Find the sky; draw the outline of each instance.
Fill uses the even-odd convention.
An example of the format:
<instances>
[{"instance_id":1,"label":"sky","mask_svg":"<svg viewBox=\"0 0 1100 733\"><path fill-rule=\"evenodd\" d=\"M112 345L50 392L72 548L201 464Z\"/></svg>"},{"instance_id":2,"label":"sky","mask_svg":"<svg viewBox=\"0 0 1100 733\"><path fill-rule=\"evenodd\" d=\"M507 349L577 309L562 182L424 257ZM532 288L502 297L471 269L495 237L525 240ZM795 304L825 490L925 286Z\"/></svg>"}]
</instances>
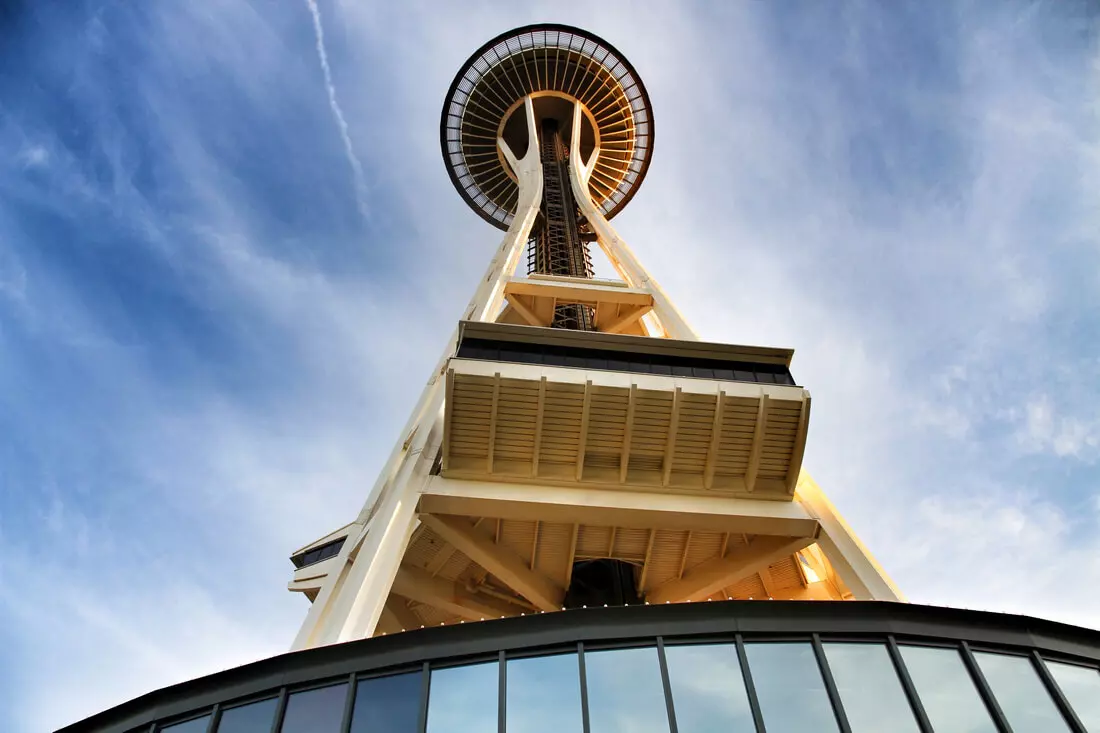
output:
<instances>
[{"instance_id":1,"label":"sky","mask_svg":"<svg viewBox=\"0 0 1100 733\"><path fill-rule=\"evenodd\" d=\"M146 2L5 2L0 17L0 730L34 733L59 727L149 690L287 650L306 611L307 599L287 592L291 551L354 518L500 238L453 191L438 149L439 112L452 75L481 43L513 26L542 21L579 25L607 39L632 62L648 87L656 119L654 156L647 180L614 224L706 341L795 348L792 372L815 398L805 465L911 601L1026 614L1100 628L1100 11L1084 0L976 2L590 2L293 0Z\"/></svg>"}]
</instances>

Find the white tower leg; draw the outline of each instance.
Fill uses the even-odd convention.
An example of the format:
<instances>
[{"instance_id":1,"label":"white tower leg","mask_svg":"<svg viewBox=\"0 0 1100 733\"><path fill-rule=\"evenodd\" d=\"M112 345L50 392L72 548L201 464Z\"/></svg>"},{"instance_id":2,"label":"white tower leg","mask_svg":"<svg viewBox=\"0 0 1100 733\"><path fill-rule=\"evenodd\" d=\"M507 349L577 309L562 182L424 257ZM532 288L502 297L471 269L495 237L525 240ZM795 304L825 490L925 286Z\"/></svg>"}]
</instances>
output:
<instances>
[{"instance_id":1,"label":"white tower leg","mask_svg":"<svg viewBox=\"0 0 1100 733\"><path fill-rule=\"evenodd\" d=\"M457 343L458 332L456 328L414 411L362 509L338 559L342 570L329 573L292 646L293 650L370 636L374 631L384 603L417 521L414 510L442 438L442 413L444 394L441 377ZM534 110L531 97L524 98L528 130L528 148L523 158L518 160L503 138L497 142L516 175L519 185L518 204L513 220L467 308L463 320L492 321L503 304L505 284L518 265L541 204L543 180Z\"/></svg>"},{"instance_id":2,"label":"white tower leg","mask_svg":"<svg viewBox=\"0 0 1100 733\"><path fill-rule=\"evenodd\" d=\"M654 299L654 313L667 337L685 340L697 340L698 336L675 307L670 299L657 282L649 274L592 200L588 188L588 180L593 169L598 150L594 151L587 166L580 159L580 138L583 113L580 105L575 103L570 149L577 154L570 155L570 181L577 205L596 233L599 244L622 278L632 287L649 290Z\"/></svg>"}]
</instances>

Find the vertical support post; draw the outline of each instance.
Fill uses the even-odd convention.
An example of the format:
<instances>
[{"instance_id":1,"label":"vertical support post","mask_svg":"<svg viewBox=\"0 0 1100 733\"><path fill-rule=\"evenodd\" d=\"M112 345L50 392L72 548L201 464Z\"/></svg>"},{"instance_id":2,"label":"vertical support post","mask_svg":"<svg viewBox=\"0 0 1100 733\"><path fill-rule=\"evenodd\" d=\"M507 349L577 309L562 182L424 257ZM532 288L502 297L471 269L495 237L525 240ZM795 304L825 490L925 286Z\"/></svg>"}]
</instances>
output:
<instances>
[{"instance_id":1,"label":"vertical support post","mask_svg":"<svg viewBox=\"0 0 1100 733\"><path fill-rule=\"evenodd\" d=\"M761 710L746 652L742 635L739 633L735 635L735 645L744 684L754 722L756 733L766 733L765 727Z\"/></svg>"},{"instance_id":2,"label":"vertical support post","mask_svg":"<svg viewBox=\"0 0 1100 733\"><path fill-rule=\"evenodd\" d=\"M1085 727L1046 666L1041 656L1037 650L1032 650L1030 656L1037 673L1054 702L1074 733L1088 733Z\"/></svg>"},{"instance_id":3,"label":"vertical support post","mask_svg":"<svg viewBox=\"0 0 1100 733\"><path fill-rule=\"evenodd\" d=\"M825 687L834 711L841 733L851 733L851 728L843 707L843 703L841 699L829 666L819 635L815 632L812 636L812 644Z\"/></svg>"},{"instance_id":4,"label":"vertical support post","mask_svg":"<svg viewBox=\"0 0 1100 733\"><path fill-rule=\"evenodd\" d=\"M1007 720L972 652L967 641L961 641L959 649L966 667L983 701L1000 733L1012 733L1012 729Z\"/></svg>"},{"instance_id":5,"label":"vertical support post","mask_svg":"<svg viewBox=\"0 0 1100 733\"><path fill-rule=\"evenodd\" d=\"M578 642L577 647L578 667L580 683L582 722L582 733L591 733L586 670L584 648L583 642Z\"/></svg>"},{"instance_id":6,"label":"vertical support post","mask_svg":"<svg viewBox=\"0 0 1100 733\"><path fill-rule=\"evenodd\" d=\"M612 264L623 278L633 287L645 289L651 293L654 299L653 312L668 337L686 340L698 340L698 337L657 282L652 278L594 203L588 190L588 177L591 173L580 160L580 155L570 156L570 179L576 203L597 236L598 242ZM580 133L583 113L580 104L575 104L572 130L571 149L580 151Z\"/></svg>"},{"instance_id":7,"label":"vertical support post","mask_svg":"<svg viewBox=\"0 0 1100 733\"><path fill-rule=\"evenodd\" d=\"M507 687L506 662L506 656L505 651L501 650L498 654L498 733L506 733L506 709Z\"/></svg>"},{"instance_id":8,"label":"vertical support post","mask_svg":"<svg viewBox=\"0 0 1100 733\"><path fill-rule=\"evenodd\" d=\"M678 733L678 727L676 719L674 703L664 646L663 637L657 636L657 650L658 654L660 671L667 712L670 733Z\"/></svg>"},{"instance_id":9,"label":"vertical support post","mask_svg":"<svg viewBox=\"0 0 1100 733\"><path fill-rule=\"evenodd\" d=\"M345 705L340 728L340 733L349 733L352 722L355 700L357 692L357 676L353 671L348 678L348 692L345 701Z\"/></svg>"},{"instance_id":10,"label":"vertical support post","mask_svg":"<svg viewBox=\"0 0 1100 733\"><path fill-rule=\"evenodd\" d=\"M902 657L898 645L894 636L890 634L887 638L887 647L890 657L922 733L934 733L926 712Z\"/></svg>"}]
</instances>

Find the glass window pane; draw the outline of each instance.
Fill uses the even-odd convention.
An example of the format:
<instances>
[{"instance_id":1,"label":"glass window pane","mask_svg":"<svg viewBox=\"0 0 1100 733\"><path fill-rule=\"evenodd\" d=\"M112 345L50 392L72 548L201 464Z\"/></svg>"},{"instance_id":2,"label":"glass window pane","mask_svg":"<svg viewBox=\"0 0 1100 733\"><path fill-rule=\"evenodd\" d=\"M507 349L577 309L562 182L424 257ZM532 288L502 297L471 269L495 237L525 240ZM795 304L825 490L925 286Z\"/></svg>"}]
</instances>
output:
<instances>
[{"instance_id":1,"label":"glass window pane","mask_svg":"<svg viewBox=\"0 0 1100 733\"><path fill-rule=\"evenodd\" d=\"M507 661L506 712L506 728L509 733L580 733L582 729L579 666L577 654L558 655Z\"/></svg>"},{"instance_id":2,"label":"glass window pane","mask_svg":"<svg viewBox=\"0 0 1100 733\"><path fill-rule=\"evenodd\" d=\"M678 730L682 733L735 733L755 730L752 716L735 646L728 644L709 645L667 646L665 652Z\"/></svg>"},{"instance_id":3,"label":"glass window pane","mask_svg":"<svg viewBox=\"0 0 1100 733\"><path fill-rule=\"evenodd\" d=\"M357 683L350 733L418 733L423 674L419 671L398 675L362 680Z\"/></svg>"},{"instance_id":4,"label":"glass window pane","mask_svg":"<svg viewBox=\"0 0 1100 733\"><path fill-rule=\"evenodd\" d=\"M427 733L496 733L498 726L498 662L432 670L429 685L429 701L427 721Z\"/></svg>"},{"instance_id":5,"label":"glass window pane","mask_svg":"<svg viewBox=\"0 0 1100 733\"><path fill-rule=\"evenodd\" d=\"M585 653L585 660L590 727L592 733L669 733L668 718L656 647Z\"/></svg>"},{"instance_id":6,"label":"glass window pane","mask_svg":"<svg viewBox=\"0 0 1100 733\"><path fill-rule=\"evenodd\" d=\"M298 692L289 695L280 733L340 733L347 693L347 683Z\"/></svg>"},{"instance_id":7,"label":"glass window pane","mask_svg":"<svg viewBox=\"0 0 1100 733\"><path fill-rule=\"evenodd\" d=\"M919 733L919 727L885 645L852 643L826 643L822 646L853 733L874 732L885 730L901 732L912 731Z\"/></svg>"},{"instance_id":8,"label":"glass window pane","mask_svg":"<svg viewBox=\"0 0 1100 733\"><path fill-rule=\"evenodd\" d=\"M224 710L221 714L218 726L217 733L270 733L277 704L277 698L271 698L261 701Z\"/></svg>"},{"instance_id":9,"label":"glass window pane","mask_svg":"<svg viewBox=\"0 0 1100 733\"><path fill-rule=\"evenodd\" d=\"M1010 725L1015 733L1052 733L1069 730L1068 726L1042 683L1029 658L1025 657L975 651L974 655L983 674Z\"/></svg>"},{"instance_id":10,"label":"glass window pane","mask_svg":"<svg viewBox=\"0 0 1100 733\"><path fill-rule=\"evenodd\" d=\"M1100 674L1097 670L1059 662L1045 661L1046 666L1081 722L1088 731L1100 732Z\"/></svg>"},{"instance_id":11,"label":"glass window pane","mask_svg":"<svg viewBox=\"0 0 1100 733\"><path fill-rule=\"evenodd\" d=\"M210 718L209 714L201 717L163 727L158 727L158 731L162 733L206 733Z\"/></svg>"},{"instance_id":12,"label":"glass window pane","mask_svg":"<svg viewBox=\"0 0 1100 733\"><path fill-rule=\"evenodd\" d=\"M807 731L838 731L839 729L812 646L808 643L750 643L745 645L750 670L766 727L769 733L803 733Z\"/></svg>"},{"instance_id":13,"label":"glass window pane","mask_svg":"<svg viewBox=\"0 0 1100 733\"><path fill-rule=\"evenodd\" d=\"M952 649L900 646L901 655L931 724L937 733L996 733L996 728L957 649Z\"/></svg>"}]
</instances>

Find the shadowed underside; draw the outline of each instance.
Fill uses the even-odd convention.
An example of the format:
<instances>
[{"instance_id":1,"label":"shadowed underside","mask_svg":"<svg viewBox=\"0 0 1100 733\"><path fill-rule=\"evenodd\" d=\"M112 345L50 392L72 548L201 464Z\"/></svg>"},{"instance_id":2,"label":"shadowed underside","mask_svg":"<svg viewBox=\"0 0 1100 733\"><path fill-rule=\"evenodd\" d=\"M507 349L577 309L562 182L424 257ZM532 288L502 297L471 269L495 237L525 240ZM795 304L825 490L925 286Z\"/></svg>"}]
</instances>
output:
<instances>
[{"instance_id":1,"label":"shadowed underside","mask_svg":"<svg viewBox=\"0 0 1100 733\"><path fill-rule=\"evenodd\" d=\"M518 186L497 145L499 137L511 143L518 158L524 154L525 124L521 110L524 96L533 96L539 119L554 118L565 124L572 120L561 112L578 100L586 111L580 153L586 158L594 151L597 156L588 186L593 201L609 219L626 204L644 177L652 151L653 127L648 95L638 75L622 55L600 38L573 27L543 24L513 30L488 42L463 65L447 94L441 120L441 143L450 178L469 205L489 222L502 229L508 228L517 207Z\"/></svg>"}]
</instances>

